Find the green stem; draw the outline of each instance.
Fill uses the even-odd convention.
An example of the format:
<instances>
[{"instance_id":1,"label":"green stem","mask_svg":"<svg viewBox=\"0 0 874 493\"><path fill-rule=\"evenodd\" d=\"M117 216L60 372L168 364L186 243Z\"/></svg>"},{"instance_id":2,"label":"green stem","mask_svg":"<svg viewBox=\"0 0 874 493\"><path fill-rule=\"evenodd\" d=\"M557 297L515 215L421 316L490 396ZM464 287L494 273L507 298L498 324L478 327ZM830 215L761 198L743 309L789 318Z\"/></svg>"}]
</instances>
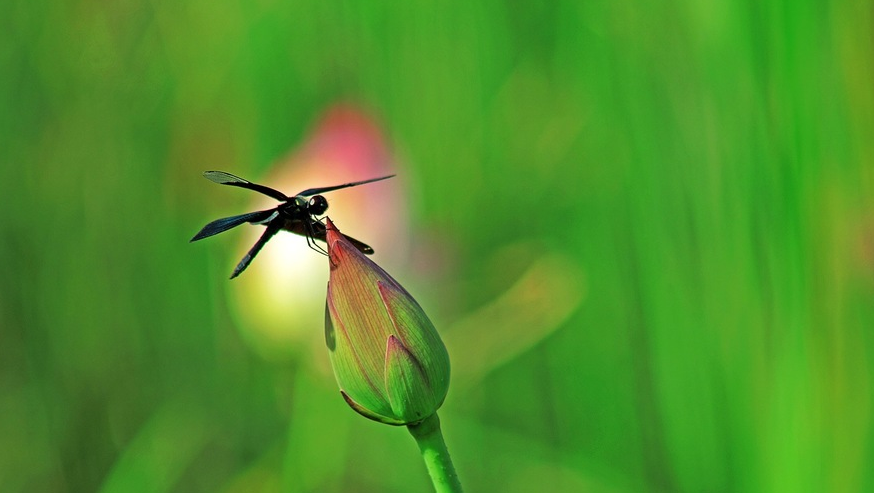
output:
<instances>
[{"instance_id":1,"label":"green stem","mask_svg":"<svg viewBox=\"0 0 874 493\"><path fill-rule=\"evenodd\" d=\"M461 493L462 489L443 438L438 417L436 413L418 424L408 426L409 431L417 442L437 493Z\"/></svg>"}]
</instances>

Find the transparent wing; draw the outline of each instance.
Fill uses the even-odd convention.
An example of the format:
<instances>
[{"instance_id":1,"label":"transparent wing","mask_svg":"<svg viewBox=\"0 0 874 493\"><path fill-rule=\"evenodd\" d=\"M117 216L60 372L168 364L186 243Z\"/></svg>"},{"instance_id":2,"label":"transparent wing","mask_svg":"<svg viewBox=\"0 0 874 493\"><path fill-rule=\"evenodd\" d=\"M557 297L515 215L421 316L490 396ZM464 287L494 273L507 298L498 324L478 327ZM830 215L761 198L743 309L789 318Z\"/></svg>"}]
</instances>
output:
<instances>
[{"instance_id":1,"label":"transparent wing","mask_svg":"<svg viewBox=\"0 0 874 493\"><path fill-rule=\"evenodd\" d=\"M211 222L205 226L190 240L191 242L206 238L225 231L247 222L256 223L262 222L269 219L276 211L273 209L271 210L259 211L230 217L219 219Z\"/></svg>"},{"instance_id":2,"label":"transparent wing","mask_svg":"<svg viewBox=\"0 0 874 493\"><path fill-rule=\"evenodd\" d=\"M389 175L382 177L367 180L349 183L340 185L325 187L307 189L296 195L300 196L310 196L324 193L336 190L360 185L373 182L387 179L396 175Z\"/></svg>"},{"instance_id":3,"label":"transparent wing","mask_svg":"<svg viewBox=\"0 0 874 493\"><path fill-rule=\"evenodd\" d=\"M222 171L206 171L202 174L208 179L216 183L244 188L259 192L280 201L286 201L290 198L284 194L272 188L250 182L244 179Z\"/></svg>"}]
</instances>

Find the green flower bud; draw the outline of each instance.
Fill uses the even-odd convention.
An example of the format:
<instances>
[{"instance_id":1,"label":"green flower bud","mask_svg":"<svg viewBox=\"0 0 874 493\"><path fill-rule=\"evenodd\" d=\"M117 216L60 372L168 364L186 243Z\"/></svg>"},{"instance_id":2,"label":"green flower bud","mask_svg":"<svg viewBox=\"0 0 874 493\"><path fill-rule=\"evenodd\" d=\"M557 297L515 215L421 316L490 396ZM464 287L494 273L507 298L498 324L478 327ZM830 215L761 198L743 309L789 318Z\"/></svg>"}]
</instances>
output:
<instances>
[{"instance_id":1,"label":"green flower bud","mask_svg":"<svg viewBox=\"0 0 874 493\"><path fill-rule=\"evenodd\" d=\"M450 369L448 354L435 328L422 309L409 293L381 268L359 251L327 219L327 238L330 268L326 307L326 341L335 375L345 401L357 412L370 419L392 425L415 424L434 414L444 401L448 388Z\"/></svg>"}]
</instances>

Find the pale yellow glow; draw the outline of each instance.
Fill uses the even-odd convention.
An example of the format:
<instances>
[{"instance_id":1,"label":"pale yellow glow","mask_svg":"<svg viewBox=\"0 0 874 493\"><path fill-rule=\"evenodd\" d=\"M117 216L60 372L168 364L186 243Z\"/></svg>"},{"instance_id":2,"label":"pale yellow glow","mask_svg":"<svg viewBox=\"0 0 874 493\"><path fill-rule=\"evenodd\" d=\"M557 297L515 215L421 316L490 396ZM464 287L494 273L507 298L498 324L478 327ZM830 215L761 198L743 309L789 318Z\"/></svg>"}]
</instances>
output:
<instances>
[{"instance_id":1,"label":"pale yellow glow","mask_svg":"<svg viewBox=\"0 0 874 493\"><path fill-rule=\"evenodd\" d=\"M305 238L286 232L279 232L264 248L245 272L235 280L230 288L230 294L241 322L241 327L257 350L272 359L295 350L292 346L312 341L322 333L324 299L328 273L326 257L318 254L307 247ZM252 228L254 233L245 235L244 248L250 248L264 228Z\"/></svg>"}]
</instances>

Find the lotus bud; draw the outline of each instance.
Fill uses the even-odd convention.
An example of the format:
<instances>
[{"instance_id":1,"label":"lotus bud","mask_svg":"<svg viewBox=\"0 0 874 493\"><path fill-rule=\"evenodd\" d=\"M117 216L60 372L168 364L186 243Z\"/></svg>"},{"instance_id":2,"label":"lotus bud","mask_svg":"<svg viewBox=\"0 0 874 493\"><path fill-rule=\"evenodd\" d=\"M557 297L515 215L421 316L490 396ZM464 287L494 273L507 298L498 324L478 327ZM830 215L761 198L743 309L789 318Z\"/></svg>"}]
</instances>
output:
<instances>
[{"instance_id":1,"label":"lotus bud","mask_svg":"<svg viewBox=\"0 0 874 493\"><path fill-rule=\"evenodd\" d=\"M327 223L327 238L330 268L326 307L326 340L333 369L343 397L354 410L366 417L385 424L398 425L416 424L433 415L444 401L448 388L450 369L448 353L434 326L414 298L392 277L348 242L328 218Z\"/></svg>"}]
</instances>

